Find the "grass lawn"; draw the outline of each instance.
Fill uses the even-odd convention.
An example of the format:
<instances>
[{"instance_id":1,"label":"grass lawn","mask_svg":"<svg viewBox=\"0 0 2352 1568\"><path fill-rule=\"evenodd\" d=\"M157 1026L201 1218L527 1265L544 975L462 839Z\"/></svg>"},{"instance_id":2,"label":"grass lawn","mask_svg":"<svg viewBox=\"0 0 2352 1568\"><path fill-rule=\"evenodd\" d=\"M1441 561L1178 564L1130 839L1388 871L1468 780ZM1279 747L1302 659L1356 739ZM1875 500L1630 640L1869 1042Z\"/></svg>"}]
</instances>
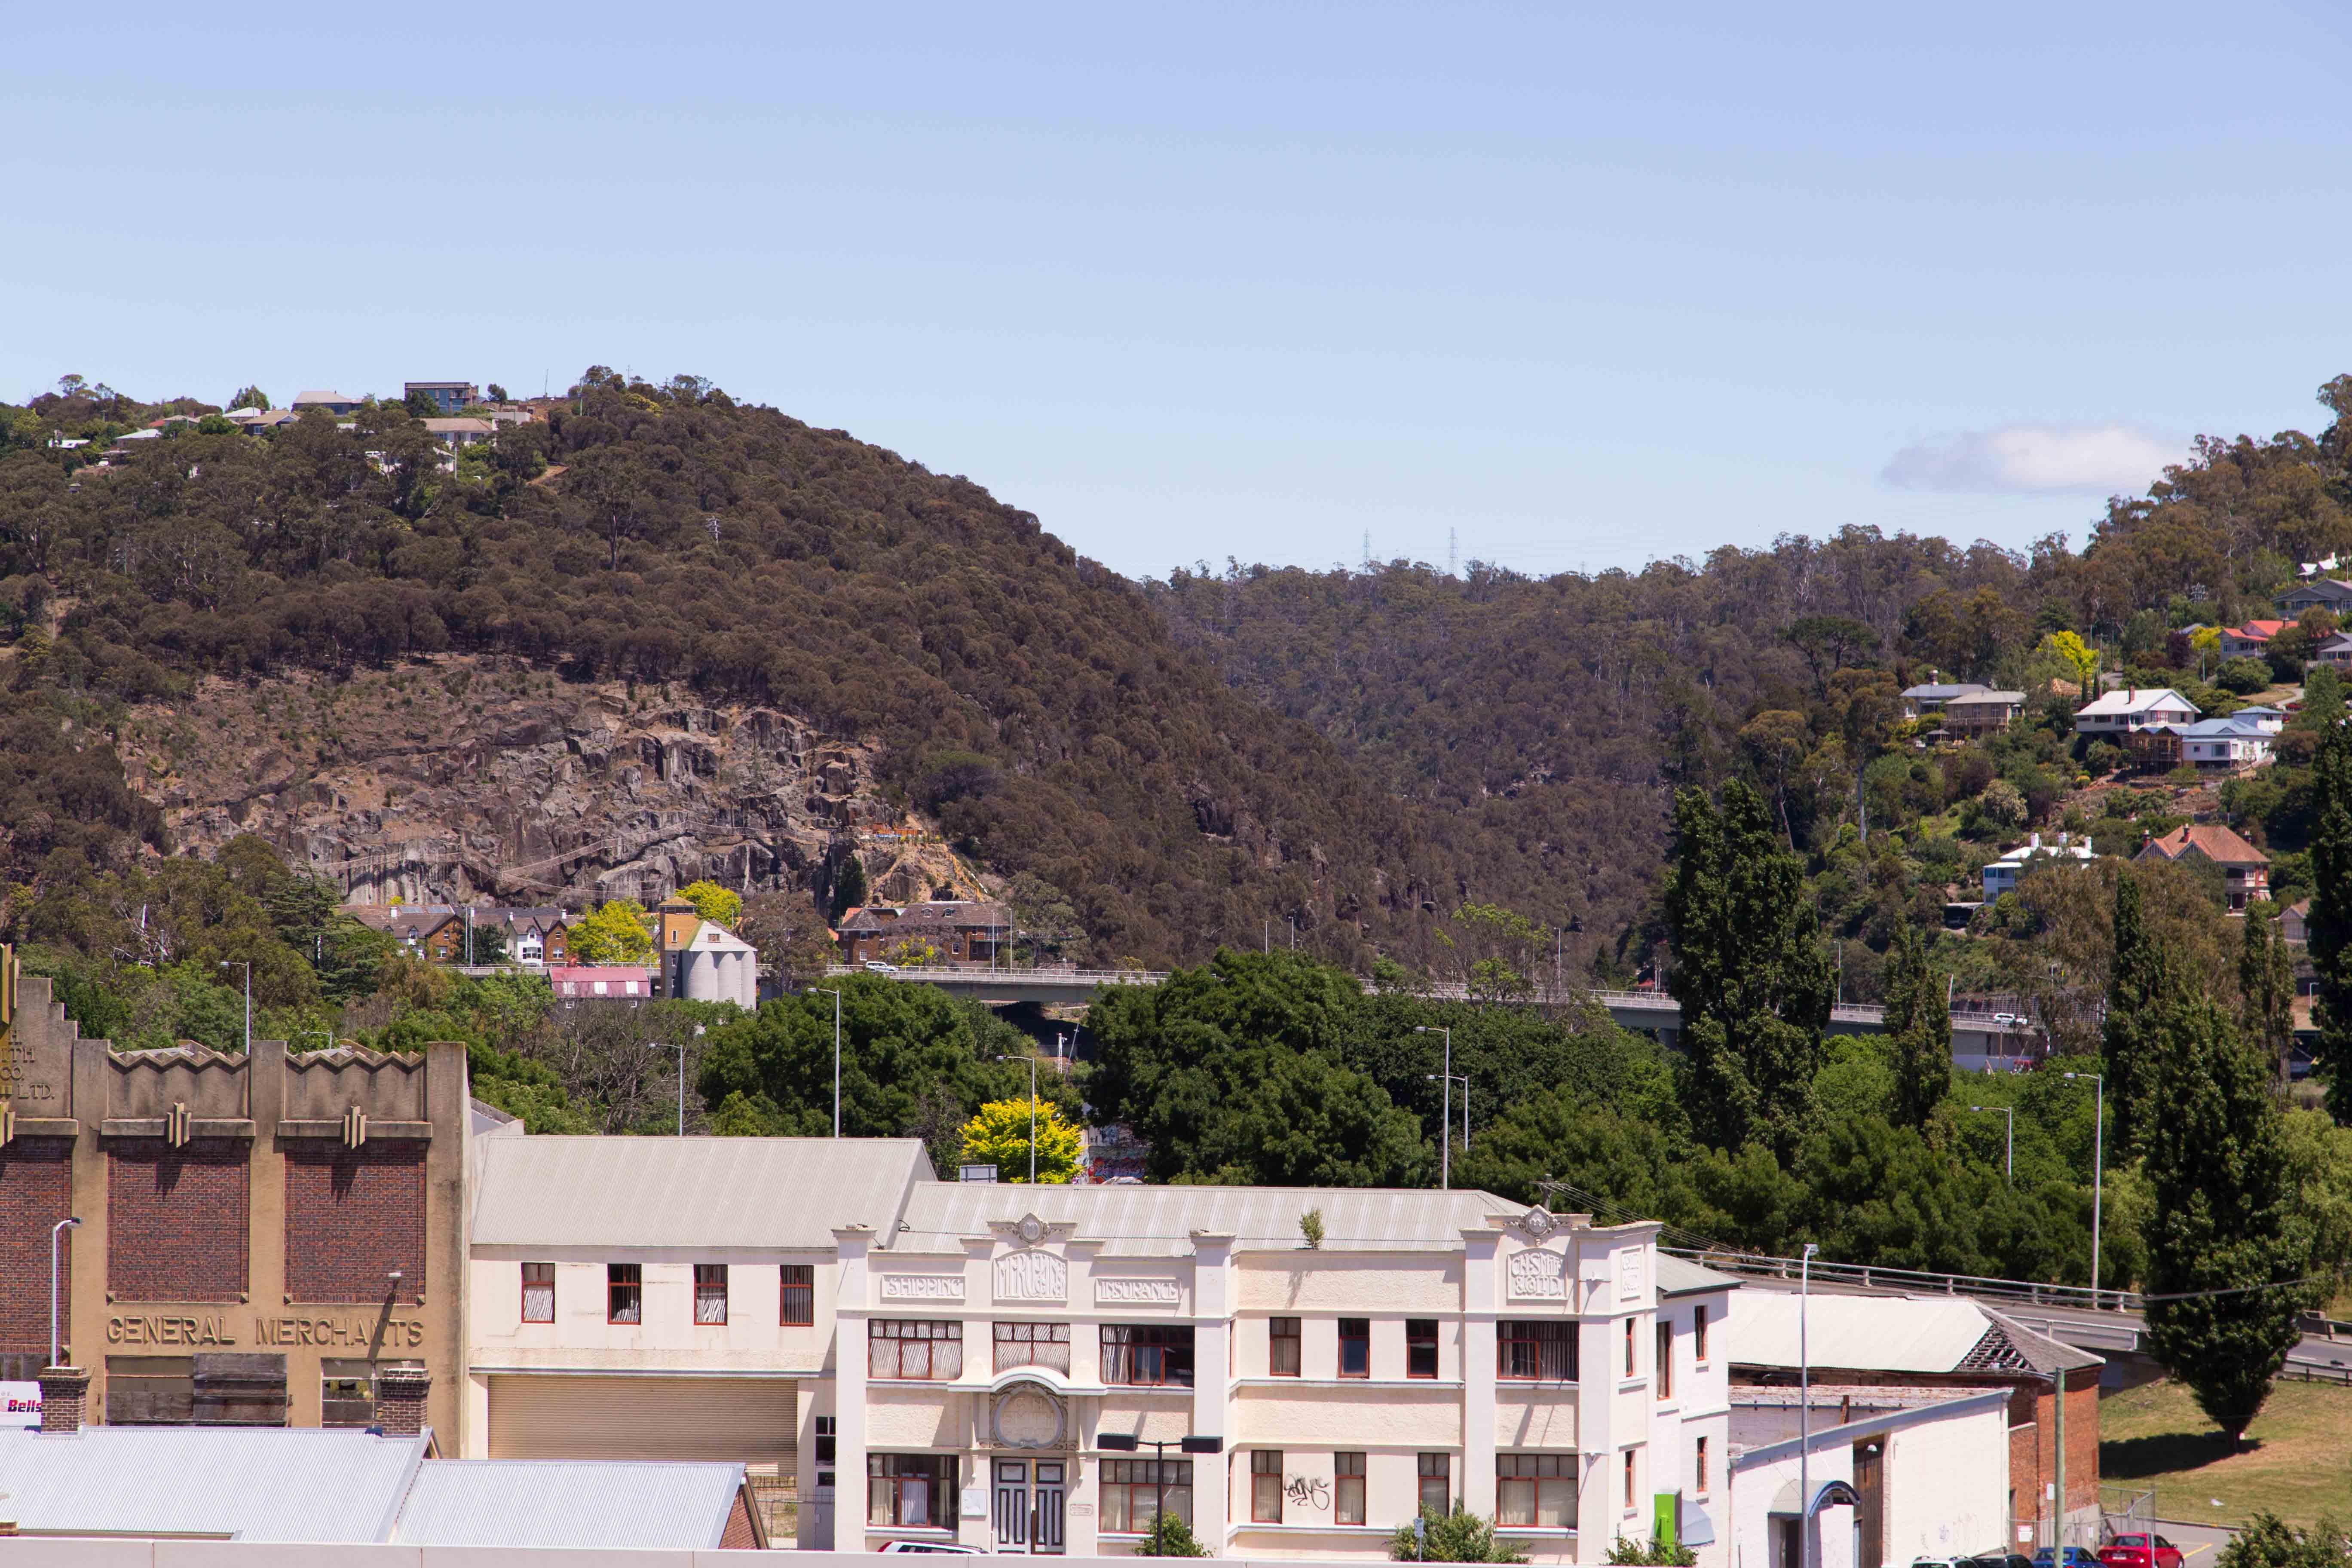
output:
<instances>
[{"instance_id":1,"label":"grass lawn","mask_svg":"<svg viewBox=\"0 0 2352 1568\"><path fill-rule=\"evenodd\" d=\"M2326 1512L2352 1521L2352 1388L2337 1384L2278 1382L2241 1452L2231 1453L2227 1440L2197 1408L2186 1388L2168 1379L2109 1396L2102 1402L2100 1458L2102 1484L2108 1488L2156 1489L2158 1518L2238 1525L2255 1511L2271 1511L2293 1522L2308 1524Z\"/></svg>"}]
</instances>

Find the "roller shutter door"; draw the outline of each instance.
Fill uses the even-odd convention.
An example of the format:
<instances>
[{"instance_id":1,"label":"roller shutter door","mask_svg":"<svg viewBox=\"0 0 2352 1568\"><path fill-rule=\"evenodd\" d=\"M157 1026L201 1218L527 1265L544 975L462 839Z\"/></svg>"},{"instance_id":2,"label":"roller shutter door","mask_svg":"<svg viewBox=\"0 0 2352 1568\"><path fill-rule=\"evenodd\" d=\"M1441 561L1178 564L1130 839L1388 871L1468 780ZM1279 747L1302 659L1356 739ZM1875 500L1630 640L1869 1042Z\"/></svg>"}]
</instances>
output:
<instances>
[{"instance_id":1,"label":"roller shutter door","mask_svg":"<svg viewBox=\"0 0 2352 1568\"><path fill-rule=\"evenodd\" d=\"M784 1476L794 1474L798 1384L790 1379L690 1378L555 1375L493 1375L489 1381L489 1452L492 1458L557 1458L707 1460L777 1465Z\"/></svg>"}]
</instances>

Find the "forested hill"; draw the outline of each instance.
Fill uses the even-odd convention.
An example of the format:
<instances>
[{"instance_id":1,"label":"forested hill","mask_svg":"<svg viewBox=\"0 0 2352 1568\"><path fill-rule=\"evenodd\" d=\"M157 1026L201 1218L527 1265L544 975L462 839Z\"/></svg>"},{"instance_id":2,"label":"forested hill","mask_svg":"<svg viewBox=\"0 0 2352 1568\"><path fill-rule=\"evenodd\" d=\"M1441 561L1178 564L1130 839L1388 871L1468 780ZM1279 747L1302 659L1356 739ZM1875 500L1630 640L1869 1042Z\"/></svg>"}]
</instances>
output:
<instances>
[{"instance_id":1,"label":"forested hill","mask_svg":"<svg viewBox=\"0 0 2352 1568\"><path fill-rule=\"evenodd\" d=\"M1544 920L1580 924L1595 955L1629 932L1657 885L1673 786L1744 774L1772 789L1799 846L1821 853L1857 825L1856 769L1885 764L1886 788L1868 792L1879 826L1906 823L1976 795L1993 773L1905 779L1889 719L1895 691L1932 673L2051 696L2068 669L2041 650L2049 633L2073 631L2105 652L2105 667L2184 687L2221 664L2177 632L2267 616L2299 563L2352 551L2352 376L2320 389L2331 419L2323 435L2200 441L2194 460L2094 516L2086 549L2053 536L2022 554L1851 526L1827 538L1657 563L1643 571L1535 579L1476 563L1459 578L1403 561L1365 572L1241 567L1173 574L1148 586L1181 641L1217 659L1234 690L1317 728L1396 796L1457 816L1470 881L1493 887L1514 859L1541 853L1556 869L1528 909ZM2057 825L2057 797L2077 758L1998 757L2025 788L2031 826ZM2313 630L2295 627L2275 650L2276 679L2296 679Z\"/></svg>"},{"instance_id":2,"label":"forested hill","mask_svg":"<svg viewBox=\"0 0 2352 1568\"><path fill-rule=\"evenodd\" d=\"M1083 559L979 487L684 377L656 386L595 367L527 423L446 463L421 418L369 402L341 424L320 411L258 436L209 417L121 442L166 412L208 413L78 385L0 414L0 671L15 699L0 778L5 878L19 889L89 874L172 846L152 777L123 778L125 722L240 689L296 758L279 793L310 791L334 744L281 689L457 657L500 663L555 694L627 681L648 703L769 709L821 736L870 744L886 794L920 812L1014 892L1016 912L1066 903L1089 959L1166 962L1276 935L1361 973L1380 955L1443 973L1495 950L1522 973L1565 927L1570 963L1618 954L1654 903L1670 788L1744 773L1765 784L1790 837L1827 864L1867 765L1878 822L1977 798L1992 774L1958 764L1919 784L1885 720L1894 689L1928 669L2053 691L2043 636L2070 628L2154 669L2195 666L2176 629L2263 613L2296 561L2352 548L2341 422L2320 436L2213 443L2140 500L2115 503L2081 556L2053 541L2024 557L1861 530L1622 574L1531 580L1481 567L1457 581L1412 565L1328 575L1256 569L1138 585ZM2057 809L2054 756L1994 758L2037 824ZM626 805L626 769L616 760L596 786ZM790 871L820 896L838 861ZM504 737L485 733L478 765L491 770ZM1917 879L1919 861L1854 880Z\"/></svg>"},{"instance_id":3,"label":"forested hill","mask_svg":"<svg viewBox=\"0 0 2352 1568\"><path fill-rule=\"evenodd\" d=\"M320 411L263 436L183 424L98 468L81 462L166 406L79 391L1 413L0 565L17 713L1 787L12 879L64 876L93 856L101 866L166 840L153 807L123 787L109 742L129 704L172 701L205 675L262 683L290 671L348 672L455 650L524 660L577 680L612 680L779 710L828 735L880 742L884 780L992 871L1060 891L1100 960L1192 958L1297 919L1308 943L1348 963L1405 942L1424 907L1454 907L1468 891L1444 823L1389 798L1315 732L1227 689L1208 662L1180 648L1136 585L1074 554L1025 514L971 484L683 377L657 387L597 369L535 421L467 450L450 473L423 423L397 406L363 405L344 429ZM89 447L49 448L50 430L95 435Z\"/></svg>"}]
</instances>

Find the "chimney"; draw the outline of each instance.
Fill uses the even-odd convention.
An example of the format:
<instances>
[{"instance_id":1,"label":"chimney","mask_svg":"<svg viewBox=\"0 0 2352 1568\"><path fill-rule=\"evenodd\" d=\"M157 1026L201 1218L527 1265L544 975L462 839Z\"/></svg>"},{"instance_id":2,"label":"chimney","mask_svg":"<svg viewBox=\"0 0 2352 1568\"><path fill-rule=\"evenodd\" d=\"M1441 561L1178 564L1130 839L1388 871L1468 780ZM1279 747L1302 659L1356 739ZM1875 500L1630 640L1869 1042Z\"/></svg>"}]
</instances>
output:
<instances>
[{"instance_id":1,"label":"chimney","mask_svg":"<svg viewBox=\"0 0 2352 1568\"><path fill-rule=\"evenodd\" d=\"M44 1368L37 1374L43 1403L40 1430L46 1433L77 1434L84 1421L90 1373L84 1368L59 1365Z\"/></svg>"},{"instance_id":2,"label":"chimney","mask_svg":"<svg viewBox=\"0 0 2352 1568\"><path fill-rule=\"evenodd\" d=\"M383 1436L402 1437L418 1436L425 1429L426 1404L432 1375L422 1367L384 1367L376 1375L376 1406L378 1425Z\"/></svg>"}]
</instances>

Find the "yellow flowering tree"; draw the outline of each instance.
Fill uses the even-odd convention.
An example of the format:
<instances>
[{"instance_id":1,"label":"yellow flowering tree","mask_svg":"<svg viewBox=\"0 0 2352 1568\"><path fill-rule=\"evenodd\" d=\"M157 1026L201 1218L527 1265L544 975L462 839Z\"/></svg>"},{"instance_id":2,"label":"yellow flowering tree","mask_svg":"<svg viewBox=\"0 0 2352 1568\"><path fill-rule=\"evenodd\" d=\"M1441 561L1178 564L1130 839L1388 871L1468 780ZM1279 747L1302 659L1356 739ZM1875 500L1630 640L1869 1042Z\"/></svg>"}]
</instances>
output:
<instances>
[{"instance_id":1,"label":"yellow flowering tree","mask_svg":"<svg viewBox=\"0 0 2352 1568\"><path fill-rule=\"evenodd\" d=\"M1069 1184L1078 1170L1082 1149L1080 1131L1065 1118L1055 1103L1024 1098L984 1103L962 1129L962 1163L995 1164L1001 1182L1025 1183L1030 1179L1033 1114L1035 1143L1035 1180L1040 1184Z\"/></svg>"},{"instance_id":2,"label":"yellow flowering tree","mask_svg":"<svg viewBox=\"0 0 2352 1568\"><path fill-rule=\"evenodd\" d=\"M574 963L591 965L644 964L652 955L652 939L643 907L633 900L612 900L571 924L567 932L568 951Z\"/></svg>"},{"instance_id":3,"label":"yellow flowering tree","mask_svg":"<svg viewBox=\"0 0 2352 1568\"><path fill-rule=\"evenodd\" d=\"M700 879L681 888L677 895L691 903L702 919L715 922L730 931L735 931L743 914L743 902L738 893L709 879Z\"/></svg>"}]
</instances>

